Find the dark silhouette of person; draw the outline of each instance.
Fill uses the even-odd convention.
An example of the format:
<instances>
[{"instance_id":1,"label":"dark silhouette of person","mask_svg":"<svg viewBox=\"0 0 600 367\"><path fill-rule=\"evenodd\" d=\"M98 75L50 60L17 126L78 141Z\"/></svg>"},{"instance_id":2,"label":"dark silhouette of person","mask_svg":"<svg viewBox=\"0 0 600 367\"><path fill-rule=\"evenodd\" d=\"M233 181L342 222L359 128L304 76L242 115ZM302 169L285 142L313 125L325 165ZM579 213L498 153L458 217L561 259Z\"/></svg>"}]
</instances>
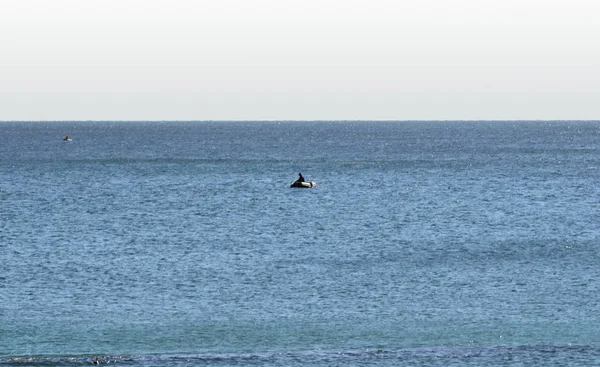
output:
<instances>
[{"instance_id":1,"label":"dark silhouette of person","mask_svg":"<svg viewBox=\"0 0 600 367\"><path fill-rule=\"evenodd\" d=\"M299 177L297 181L300 182L305 182L305 180L301 173L299 173Z\"/></svg>"}]
</instances>

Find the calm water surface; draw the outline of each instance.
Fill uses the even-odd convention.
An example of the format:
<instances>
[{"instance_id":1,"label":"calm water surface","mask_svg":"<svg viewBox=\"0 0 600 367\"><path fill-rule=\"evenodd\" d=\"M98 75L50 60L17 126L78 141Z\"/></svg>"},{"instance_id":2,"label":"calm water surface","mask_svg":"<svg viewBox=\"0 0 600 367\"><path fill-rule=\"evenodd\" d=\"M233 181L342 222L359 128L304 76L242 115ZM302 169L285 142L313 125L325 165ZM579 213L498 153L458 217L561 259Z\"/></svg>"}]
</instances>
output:
<instances>
[{"instance_id":1,"label":"calm water surface","mask_svg":"<svg viewBox=\"0 0 600 367\"><path fill-rule=\"evenodd\" d=\"M589 366L600 362L600 122L31 122L0 123L0 366L46 365L53 366L88 365L94 360L134 366L303 366L473 366L550 365ZM289 189L299 172L319 185L313 189ZM61 141L68 133L74 141Z\"/></svg>"}]
</instances>

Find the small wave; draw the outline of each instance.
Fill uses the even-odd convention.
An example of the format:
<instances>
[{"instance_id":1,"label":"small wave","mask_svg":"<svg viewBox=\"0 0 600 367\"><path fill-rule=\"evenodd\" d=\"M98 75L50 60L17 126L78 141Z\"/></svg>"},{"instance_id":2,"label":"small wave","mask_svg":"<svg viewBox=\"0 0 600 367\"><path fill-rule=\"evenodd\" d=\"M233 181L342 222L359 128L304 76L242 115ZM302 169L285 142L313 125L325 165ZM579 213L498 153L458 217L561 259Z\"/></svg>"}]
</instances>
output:
<instances>
[{"instance_id":1,"label":"small wave","mask_svg":"<svg viewBox=\"0 0 600 367\"><path fill-rule=\"evenodd\" d=\"M24 357L0 358L0 366L69 366L86 365L109 364L138 364L142 359L123 356L50 356L35 356L33 357Z\"/></svg>"},{"instance_id":2,"label":"small wave","mask_svg":"<svg viewBox=\"0 0 600 367\"><path fill-rule=\"evenodd\" d=\"M174 366L200 365L205 366L275 366L308 365L316 366L349 365L389 366L407 363L426 366L469 365L503 365L509 362L527 365L537 364L543 361L546 365L551 364L583 366L592 361L597 361L600 356L600 346L586 345L542 345L532 346L466 347L414 348L395 350L390 350L378 348L374 349L350 351L327 351L237 354L158 355L122 356L86 356L18 357L0 358L0 366L68 366L91 365Z\"/></svg>"}]
</instances>

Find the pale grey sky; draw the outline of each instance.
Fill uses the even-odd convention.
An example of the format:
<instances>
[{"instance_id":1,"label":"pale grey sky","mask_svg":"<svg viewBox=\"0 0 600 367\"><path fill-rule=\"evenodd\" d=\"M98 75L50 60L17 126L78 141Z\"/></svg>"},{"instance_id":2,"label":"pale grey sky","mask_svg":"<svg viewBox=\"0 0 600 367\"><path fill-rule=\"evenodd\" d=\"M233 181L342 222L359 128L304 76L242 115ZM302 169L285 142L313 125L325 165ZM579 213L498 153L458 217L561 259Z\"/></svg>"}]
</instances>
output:
<instances>
[{"instance_id":1,"label":"pale grey sky","mask_svg":"<svg viewBox=\"0 0 600 367\"><path fill-rule=\"evenodd\" d=\"M591 0L219 0L0 0L0 120L349 120L600 119L600 0Z\"/></svg>"}]
</instances>

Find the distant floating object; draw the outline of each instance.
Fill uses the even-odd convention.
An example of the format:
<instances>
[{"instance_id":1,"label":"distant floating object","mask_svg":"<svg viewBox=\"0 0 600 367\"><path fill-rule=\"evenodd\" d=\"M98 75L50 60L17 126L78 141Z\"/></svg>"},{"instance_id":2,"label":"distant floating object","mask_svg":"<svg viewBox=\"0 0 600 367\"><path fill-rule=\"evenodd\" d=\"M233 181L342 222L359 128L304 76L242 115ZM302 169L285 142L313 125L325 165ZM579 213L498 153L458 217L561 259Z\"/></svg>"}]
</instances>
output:
<instances>
[{"instance_id":1,"label":"distant floating object","mask_svg":"<svg viewBox=\"0 0 600 367\"><path fill-rule=\"evenodd\" d=\"M291 188L311 188L316 187L316 182L312 181L307 182L301 173L299 173L299 178L290 185Z\"/></svg>"},{"instance_id":2,"label":"distant floating object","mask_svg":"<svg viewBox=\"0 0 600 367\"><path fill-rule=\"evenodd\" d=\"M65 141L70 141L68 142L72 141L72 139L69 135L66 136L62 139Z\"/></svg>"}]
</instances>

